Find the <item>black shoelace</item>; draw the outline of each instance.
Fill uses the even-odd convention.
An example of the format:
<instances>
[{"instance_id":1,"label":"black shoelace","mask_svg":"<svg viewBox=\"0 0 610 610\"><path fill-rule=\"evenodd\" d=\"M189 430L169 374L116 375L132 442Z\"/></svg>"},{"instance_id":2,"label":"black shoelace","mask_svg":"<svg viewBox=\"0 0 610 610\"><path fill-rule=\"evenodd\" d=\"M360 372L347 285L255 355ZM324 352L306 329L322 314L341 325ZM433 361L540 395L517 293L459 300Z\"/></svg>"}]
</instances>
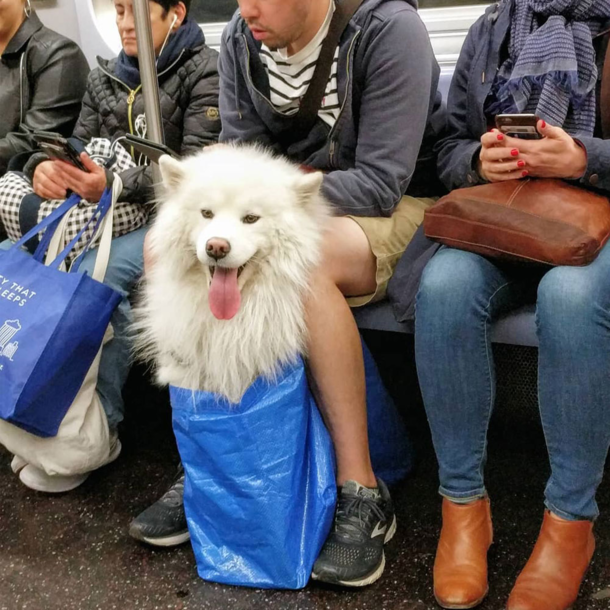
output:
<instances>
[{"instance_id":1,"label":"black shoelace","mask_svg":"<svg viewBox=\"0 0 610 610\"><path fill-rule=\"evenodd\" d=\"M384 520L385 516L384 512L375 499L360 495L341 495L338 500L334 529L335 533L344 538L352 540L356 537L360 539L369 539L371 526L378 520Z\"/></svg>"}]
</instances>

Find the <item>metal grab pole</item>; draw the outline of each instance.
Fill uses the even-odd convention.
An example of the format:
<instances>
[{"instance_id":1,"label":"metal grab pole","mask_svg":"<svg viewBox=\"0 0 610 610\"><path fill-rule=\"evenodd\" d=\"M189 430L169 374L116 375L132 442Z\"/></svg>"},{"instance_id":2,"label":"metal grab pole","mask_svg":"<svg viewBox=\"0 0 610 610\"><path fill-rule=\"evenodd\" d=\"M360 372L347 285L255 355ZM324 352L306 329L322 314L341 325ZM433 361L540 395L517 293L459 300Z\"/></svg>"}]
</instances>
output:
<instances>
[{"instance_id":1,"label":"metal grab pole","mask_svg":"<svg viewBox=\"0 0 610 610\"><path fill-rule=\"evenodd\" d=\"M133 0L136 33L138 53L138 59L145 109L147 129L147 139L159 144L164 144L164 135L162 126L155 52L153 45L149 0ZM161 184L161 177L158 164L152 163L156 192Z\"/></svg>"}]
</instances>

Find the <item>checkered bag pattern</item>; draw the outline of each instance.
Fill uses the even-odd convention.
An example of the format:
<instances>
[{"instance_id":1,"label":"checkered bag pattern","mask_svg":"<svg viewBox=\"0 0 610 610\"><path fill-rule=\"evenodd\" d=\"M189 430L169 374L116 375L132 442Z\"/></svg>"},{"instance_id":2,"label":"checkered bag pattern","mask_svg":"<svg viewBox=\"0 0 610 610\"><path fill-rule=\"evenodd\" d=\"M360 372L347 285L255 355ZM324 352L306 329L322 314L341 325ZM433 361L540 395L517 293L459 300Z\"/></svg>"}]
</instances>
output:
<instances>
[{"instance_id":1,"label":"checkered bag pattern","mask_svg":"<svg viewBox=\"0 0 610 610\"><path fill-rule=\"evenodd\" d=\"M9 172L0 179L0 218L10 239L17 242L22 236L19 220L19 210L24 198L33 194L32 186L22 173ZM136 166L131 156L118 140L114 142L103 138L94 138L86 147L87 152L95 163L117 173L121 172ZM148 221L149 209L142 204L119 202L115 206L113 229L113 236L118 237L141 227ZM89 220L95 211L97 204L93 204L84 199L70 211L64 236L64 246L69 243ZM95 222L81 237L68 257L68 262L72 261L83 251L93 234ZM38 216L39 223L54 210L62 204L64 200L45 200L40 205ZM97 234L92 243L93 248L100 242Z\"/></svg>"}]
</instances>

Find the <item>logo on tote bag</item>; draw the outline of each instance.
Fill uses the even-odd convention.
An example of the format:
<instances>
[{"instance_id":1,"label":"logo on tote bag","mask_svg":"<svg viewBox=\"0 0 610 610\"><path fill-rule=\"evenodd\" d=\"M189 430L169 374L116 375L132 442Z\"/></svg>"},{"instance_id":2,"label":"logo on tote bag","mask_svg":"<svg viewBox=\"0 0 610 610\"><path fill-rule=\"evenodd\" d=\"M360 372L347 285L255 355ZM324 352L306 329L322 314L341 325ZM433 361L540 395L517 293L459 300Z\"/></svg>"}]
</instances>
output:
<instances>
[{"instance_id":1,"label":"logo on tote bag","mask_svg":"<svg viewBox=\"0 0 610 610\"><path fill-rule=\"evenodd\" d=\"M22 329L19 320L6 320L0 328L0 357L8 358L11 362L18 348L18 341L11 342L12 338Z\"/></svg>"}]
</instances>

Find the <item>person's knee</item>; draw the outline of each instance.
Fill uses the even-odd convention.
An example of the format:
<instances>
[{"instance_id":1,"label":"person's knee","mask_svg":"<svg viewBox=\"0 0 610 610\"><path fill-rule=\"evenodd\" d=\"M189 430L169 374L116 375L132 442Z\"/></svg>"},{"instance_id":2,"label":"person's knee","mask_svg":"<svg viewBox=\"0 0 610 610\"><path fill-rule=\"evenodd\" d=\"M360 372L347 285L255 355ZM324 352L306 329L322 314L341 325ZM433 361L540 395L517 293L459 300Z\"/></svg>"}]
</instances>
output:
<instances>
[{"instance_id":1,"label":"person's knee","mask_svg":"<svg viewBox=\"0 0 610 610\"><path fill-rule=\"evenodd\" d=\"M485 287L485 276L483 266L487 261L478 255L454 249L443 249L436 254L427 265L423 273L417 298L417 307L419 312L440 307L457 314L465 307L468 307L471 302Z\"/></svg>"},{"instance_id":2,"label":"person's knee","mask_svg":"<svg viewBox=\"0 0 610 610\"><path fill-rule=\"evenodd\" d=\"M331 218L322 238L320 260L315 274L331 282L342 290L345 295L355 296L368 290L375 280L376 262L366 235L359 225L349 218Z\"/></svg>"},{"instance_id":3,"label":"person's knee","mask_svg":"<svg viewBox=\"0 0 610 610\"><path fill-rule=\"evenodd\" d=\"M545 274L538 287L537 304L538 319L547 323L558 324L568 327L578 320L594 320L597 312L607 309L610 295L604 294L610 292L605 287L607 280L603 278L598 278L586 267L557 267Z\"/></svg>"}]
</instances>

